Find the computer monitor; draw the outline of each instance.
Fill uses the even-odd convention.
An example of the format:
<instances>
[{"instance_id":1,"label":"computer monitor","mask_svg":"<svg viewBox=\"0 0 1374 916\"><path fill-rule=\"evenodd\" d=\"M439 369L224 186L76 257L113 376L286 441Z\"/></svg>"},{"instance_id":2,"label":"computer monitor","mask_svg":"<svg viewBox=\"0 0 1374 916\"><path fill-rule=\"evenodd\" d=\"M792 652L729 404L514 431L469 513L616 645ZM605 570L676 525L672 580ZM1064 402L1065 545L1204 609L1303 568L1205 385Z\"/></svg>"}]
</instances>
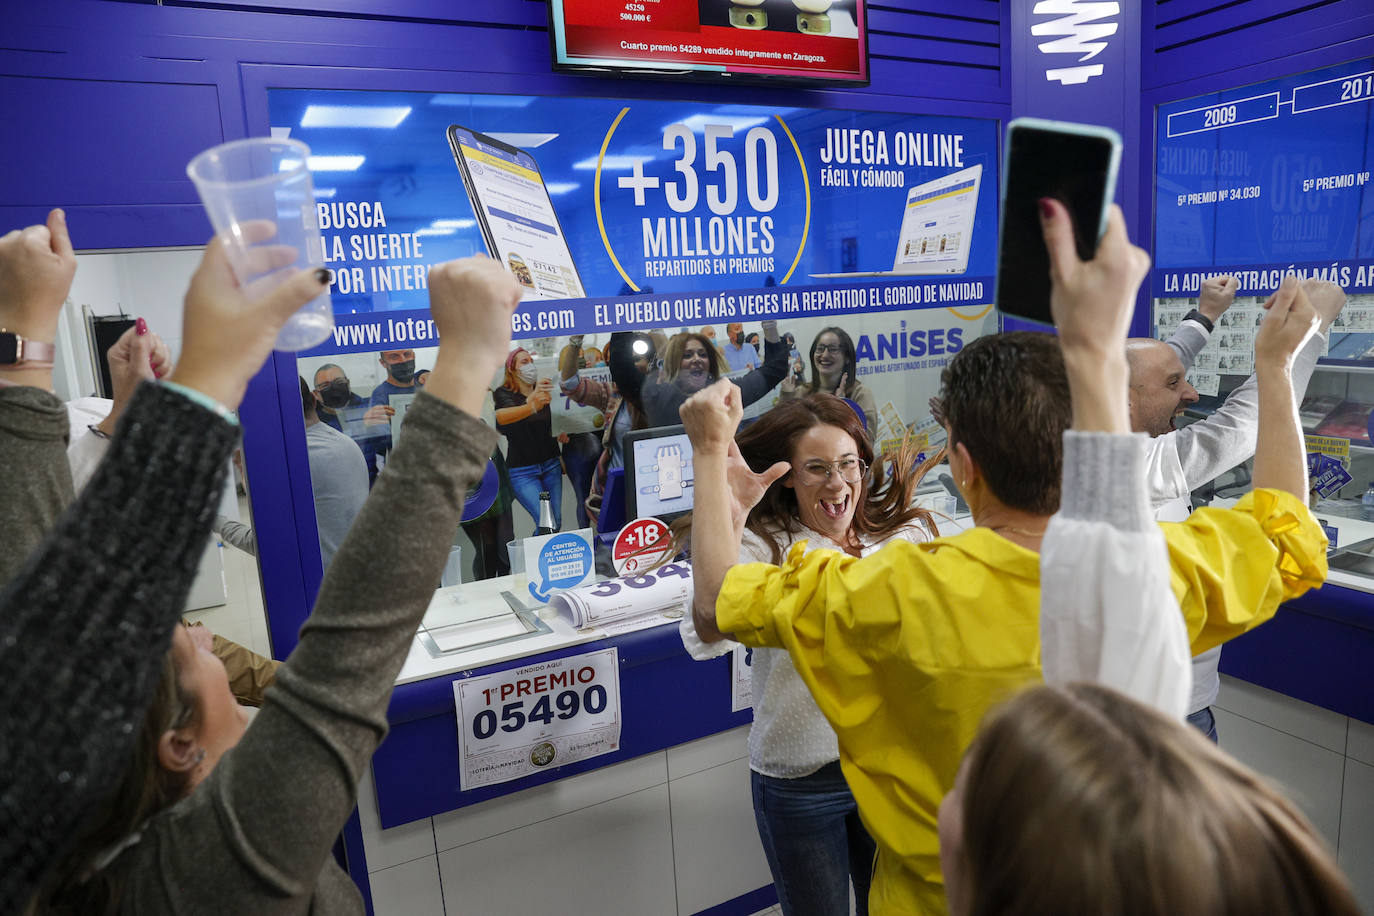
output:
<instances>
[{"instance_id":1,"label":"computer monitor","mask_svg":"<svg viewBox=\"0 0 1374 916\"><path fill-rule=\"evenodd\" d=\"M924 274L963 274L967 268L971 238L981 179L982 165L979 164L912 188L908 193L898 247L893 267L895 273Z\"/></svg>"},{"instance_id":2,"label":"computer monitor","mask_svg":"<svg viewBox=\"0 0 1374 916\"><path fill-rule=\"evenodd\" d=\"M634 431L627 434L624 441L626 510L627 518L655 517L669 521L691 510L693 503L693 482L692 447L682 424Z\"/></svg>"}]
</instances>

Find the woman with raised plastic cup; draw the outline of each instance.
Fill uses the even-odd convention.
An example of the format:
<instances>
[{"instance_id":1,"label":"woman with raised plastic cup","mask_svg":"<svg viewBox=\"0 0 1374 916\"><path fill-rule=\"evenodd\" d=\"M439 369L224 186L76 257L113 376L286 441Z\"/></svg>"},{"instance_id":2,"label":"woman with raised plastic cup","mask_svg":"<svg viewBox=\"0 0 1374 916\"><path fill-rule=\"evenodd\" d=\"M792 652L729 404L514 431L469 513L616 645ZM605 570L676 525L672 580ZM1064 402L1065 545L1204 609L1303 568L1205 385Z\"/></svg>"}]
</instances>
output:
<instances>
[{"instance_id":1,"label":"woman with raised plastic cup","mask_svg":"<svg viewBox=\"0 0 1374 916\"><path fill-rule=\"evenodd\" d=\"M33 761L22 776L46 789L33 797L64 806L85 787L86 809L45 852L62 854L28 912L35 914L364 913L358 889L329 854L338 833L356 805L359 780L387 728L386 712L394 684L443 569L468 488L480 478L497 436L480 418L488 382L509 347L511 316L520 300L520 286L498 263L481 256L438 265L430 272L429 303L441 339L433 372L405 418L405 433L325 575L312 613L249 729L229 694L223 666L174 625L210 525L221 476L189 491L195 502L147 482L137 490L120 481L142 482L150 449L165 480L188 454L219 475L237 434L233 424L198 402L211 397L225 408L236 406L286 311L286 293L317 290L323 282L302 274L257 306L231 286L218 244L212 246L188 296L182 359L171 378L189 392L184 398L163 386L142 385L106 460L75 510L107 491L120 498L105 506L98 531L68 521L14 591L0 592L0 622L25 615L24 640L8 656L0 638L1 670L37 684L59 667L56 684L84 684L85 703L49 706L33 732L0 739L0 761L21 744ZM82 756L84 736L66 725L58 742L38 740L85 709L90 728L111 731L98 769L103 791L93 793L59 765ZM215 451L205 452L199 439L176 440L198 416L201 439L213 438ZM126 700L104 716L97 705L111 690ZM170 428L145 410L161 403L165 414L184 423ZM80 621L46 631L33 620L61 622L63 613ZM122 682L133 669L140 674L138 695ZM94 557L107 578L88 575ZM67 663L74 642L84 653ZM0 833L0 844L26 841Z\"/></svg>"},{"instance_id":2,"label":"woman with raised plastic cup","mask_svg":"<svg viewBox=\"0 0 1374 916\"><path fill-rule=\"evenodd\" d=\"M216 232L224 240L230 266L238 282L250 296L261 296L294 274L294 269L322 268L324 251L317 219L312 176L308 166L311 149L299 141L282 138L248 138L216 146L197 155L186 167ZM334 325L328 288L290 317L276 338L275 349L294 352L312 348L328 338ZM255 250L266 247L272 251L269 258L253 257Z\"/></svg>"}]
</instances>

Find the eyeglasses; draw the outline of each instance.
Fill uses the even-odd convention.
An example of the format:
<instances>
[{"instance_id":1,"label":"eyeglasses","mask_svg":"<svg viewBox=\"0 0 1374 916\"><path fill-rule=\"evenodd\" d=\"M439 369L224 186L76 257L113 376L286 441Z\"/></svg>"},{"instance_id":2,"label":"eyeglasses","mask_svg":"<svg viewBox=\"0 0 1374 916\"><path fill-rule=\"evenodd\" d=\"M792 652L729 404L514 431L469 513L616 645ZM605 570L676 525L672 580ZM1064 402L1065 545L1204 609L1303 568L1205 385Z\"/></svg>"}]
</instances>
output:
<instances>
[{"instance_id":1,"label":"eyeglasses","mask_svg":"<svg viewBox=\"0 0 1374 916\"><path fill-rule=\"evenodd\" d=\"M843 353L843 347L838 344L831 345L821 344L817 344L813 349L813 353L818 354L826 354L839 355Z\"/></svg>"},{"instance_id":2,"label":"eyeglasses","mask_svg":"<svg viewBox=\"0 0 1374 916\"><path fill-rule=\"evenodd\" d=\"M868 464L864 460L856 458L843 458L832 462L826 462L815 460L806 462L801 468L793 467L798 480L805 485L812 486L823 485L829 481L833 473L838 473L840 479L848 483L856 483L863 479L868 469Z\"/></svg>"}]
</instances>

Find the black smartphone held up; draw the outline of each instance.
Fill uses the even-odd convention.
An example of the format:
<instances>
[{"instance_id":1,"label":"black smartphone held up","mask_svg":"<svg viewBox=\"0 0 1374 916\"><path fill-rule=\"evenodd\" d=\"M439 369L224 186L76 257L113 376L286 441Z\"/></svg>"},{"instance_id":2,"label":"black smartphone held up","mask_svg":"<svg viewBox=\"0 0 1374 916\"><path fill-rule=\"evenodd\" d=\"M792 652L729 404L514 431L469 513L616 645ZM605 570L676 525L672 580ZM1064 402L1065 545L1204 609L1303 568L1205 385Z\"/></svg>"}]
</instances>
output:
<instances>
[{"instance_id":1,"label":"black smartphone held up","mask_svg":"<svg viewBox=\"0 0 1374 916\"><path fill-rule=\"evenodd\" d=\"M995 301L1002 313L1052 326L1050 307L1050 265L1039 216L1039 199L1051 196L1064 204L1073 218L1079 258L1091 260L1106 226L1109 207L1113 200L1122 146L1120 135L1110 128L1030 118L1018 118L1009 123L1003 153L999 246Z\"/></svg>"},{"instance_id":2,"label":"black smartphone held up","mask_svg":"<svg viewBox=\"0 0 1374 916\"><path fill-rule=\"evenodd\" d=\"M458 169L491 256L500 260L524 288L523 299L583 298L586 294L545 182L531 153L496 138L453 124L446 131Z\"/></svg>"}]
</instances>

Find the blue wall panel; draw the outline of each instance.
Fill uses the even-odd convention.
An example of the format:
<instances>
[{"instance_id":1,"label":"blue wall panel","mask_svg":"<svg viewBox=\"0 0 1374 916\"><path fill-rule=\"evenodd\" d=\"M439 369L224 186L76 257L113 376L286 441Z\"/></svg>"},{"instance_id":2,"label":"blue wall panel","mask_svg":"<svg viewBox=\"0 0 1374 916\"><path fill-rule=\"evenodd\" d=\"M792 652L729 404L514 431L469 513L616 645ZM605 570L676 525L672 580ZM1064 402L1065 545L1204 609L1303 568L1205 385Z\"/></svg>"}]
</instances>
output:
<instances>
[{"instance_id":1,"label":"blue wall panel","mask_svg":"<svg viewBox=\"0 0 1374 916\"><path fill-rule=\"evenodd\" d=\"M1154 0L1142 6L1142 98L1137 156L1142 165L1138 205L1143 213L1151 212L1154 190L1156 106L1374 56L1374 5L1367 0L1316 0L1304 3L1285 3L1274 0ZM1374 651L1374 601L1365 593L1329 585L1285 606L1270 623L1228 644L1221 663L1223 672L1365 721L1374 721L1367 674Z\"/></svg>"}]
</instances>

